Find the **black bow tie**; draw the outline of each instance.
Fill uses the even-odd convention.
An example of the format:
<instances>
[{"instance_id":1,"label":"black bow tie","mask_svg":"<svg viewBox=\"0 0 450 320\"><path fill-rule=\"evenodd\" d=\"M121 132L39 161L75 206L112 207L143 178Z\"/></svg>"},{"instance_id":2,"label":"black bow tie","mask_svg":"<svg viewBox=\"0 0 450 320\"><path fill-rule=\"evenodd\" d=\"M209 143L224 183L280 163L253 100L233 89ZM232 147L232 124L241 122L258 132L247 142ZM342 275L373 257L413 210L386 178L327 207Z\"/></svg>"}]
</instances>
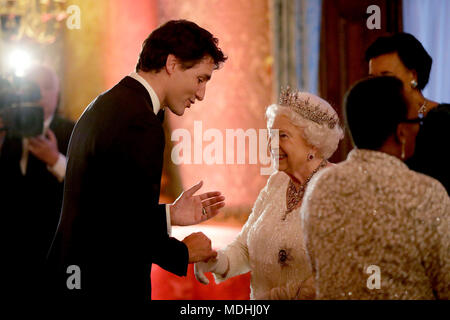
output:
<instances>
[{"instance_id":1,"label":"black bow tie","mask_svg":"<svg viewBox=\"0 0 450 320\"><path fill-rule=\"evenodd\" d=\"M164 109L160 109L157 114L158 115L156 115L158 119L162 122L164 121L164 115L165 111Z\"/></svg>"}]
</instances>

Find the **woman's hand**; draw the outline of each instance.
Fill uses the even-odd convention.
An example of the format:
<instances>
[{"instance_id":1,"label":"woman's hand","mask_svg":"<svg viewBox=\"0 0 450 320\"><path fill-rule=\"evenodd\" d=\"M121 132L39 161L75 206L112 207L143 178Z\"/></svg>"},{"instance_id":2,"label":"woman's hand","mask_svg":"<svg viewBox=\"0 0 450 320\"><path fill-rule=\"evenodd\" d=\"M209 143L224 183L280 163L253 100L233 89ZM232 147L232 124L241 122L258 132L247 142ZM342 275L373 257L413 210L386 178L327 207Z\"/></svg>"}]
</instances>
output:
<instances>
[{"instance_id":1,"label":"woman's hand","mask_svg":"<svg viewBox=\"0 0 450 320\"><path fill-rule=\"evenodd\" d=\"M224 253L219 251L217 257L207 260L207 261L195 263L194 268L194 272L196 279L200 282L205 285L209 284L209 280L207 278L204 273L209 272L213 272L219 274L224 278L228 272L229 268L229 264L228 257Z\"/></svg>"}]
</instances>

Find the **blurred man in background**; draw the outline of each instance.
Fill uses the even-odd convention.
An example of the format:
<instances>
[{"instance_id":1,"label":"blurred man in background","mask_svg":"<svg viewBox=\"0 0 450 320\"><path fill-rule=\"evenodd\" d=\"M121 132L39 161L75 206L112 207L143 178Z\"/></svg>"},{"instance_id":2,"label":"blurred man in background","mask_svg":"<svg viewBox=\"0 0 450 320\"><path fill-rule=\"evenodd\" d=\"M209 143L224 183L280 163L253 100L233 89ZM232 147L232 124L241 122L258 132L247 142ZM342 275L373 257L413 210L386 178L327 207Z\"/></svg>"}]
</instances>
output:
<instances>
[{"instance_id":1,"label":"blurred man in background","mask_svg":"<svg viewBox=\"0 0 450 320\"><path fill-rule=\"evenodd\" d=\"M55 72L48 67L38 65L31 68L24 79L35 83L39 88L41 98L35 104L43 108L44 121L42 134L34 137L21 137L13 136L3 130L3 138L0 142L0 198L2 218L8 235L7 243L10 259L5 259L14 276L8 276L14 284L14 288L21 294L36 286L35 280L38 276L35 272L40 269L44 262L58 223L62 200L63 185L66 168L66 154L70 136L74 126L73 122L63 118L56 113L59 101L59 81Z\"/></svg>"}]
</instances>

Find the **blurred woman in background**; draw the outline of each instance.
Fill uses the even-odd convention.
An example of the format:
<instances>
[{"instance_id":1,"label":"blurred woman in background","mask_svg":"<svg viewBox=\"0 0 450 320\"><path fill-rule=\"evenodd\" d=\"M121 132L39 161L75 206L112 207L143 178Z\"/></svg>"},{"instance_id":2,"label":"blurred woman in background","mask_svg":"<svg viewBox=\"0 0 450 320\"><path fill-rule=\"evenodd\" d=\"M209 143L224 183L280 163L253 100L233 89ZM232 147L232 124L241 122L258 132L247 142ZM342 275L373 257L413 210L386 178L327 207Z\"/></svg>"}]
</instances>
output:
<instances>
[{"instance_id":1,"label":"blurred woman in background","mask_svg":"<svg viewBox=\"0 0 450 320\"><path fill-rule=\"evenodd\" d=\"M392 36L378 38L366 51L366 59L369 63L369 74L377 76L384 75L392 75L398 78L403 82L405 96L408 103L408 118L419 118L417 126L416 146L414 154L406 163L410 169L426 174L440 181L449 193L450 183L450 158L449 154L450 143L447 139L450 135L450 105L433 101L423 96L422 91L428 83L432 63L432 59L418 40L410 34L404 33L399 33Z\"/></svg>"}]
</instances>

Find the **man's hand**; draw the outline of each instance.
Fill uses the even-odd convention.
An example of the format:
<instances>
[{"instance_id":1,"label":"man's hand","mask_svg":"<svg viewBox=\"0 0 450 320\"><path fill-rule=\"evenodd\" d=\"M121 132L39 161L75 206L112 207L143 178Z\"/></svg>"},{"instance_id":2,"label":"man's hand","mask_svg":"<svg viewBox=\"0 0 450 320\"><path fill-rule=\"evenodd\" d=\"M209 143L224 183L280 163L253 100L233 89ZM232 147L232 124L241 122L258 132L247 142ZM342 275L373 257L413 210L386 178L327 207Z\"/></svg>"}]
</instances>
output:
<instances>
[{"instance_id":1,"label":"man's hand","mask_svg":"<svg viewBox=\"0 0 450 320\"><path fill-rule=\"evenodd\" d=\"M204 194L194 196L194 193L198 191L203 185L203 181L200 182L182 193L173 204L170 205L171 224L181 226L193 225L209 219L217 215L220 209L225 206L224 199L226 198L218 191L203 193Z\"/></svg>"},{"instance_id":2,"label":"man's hand","mask_svg":"<svg viewBox=\"0 0 450 320\"><path fill-rule=\"evenodd\" d=\"M211 240L202 233L198 232L190 235L183 239L183 243L187 246L189 253L189 263L193 263L210 259L210 258L214 258L218 255L216 251L212 250L211 245Z\"/></svg>"},{"instance_id":3,"label":"man's hand","mask_svg":"<svg viewBox=\"0 0 450 320\"><path fill-rule=\"evenodd\" d=\"M40 136L32 138L29 138L29 149L32 154L44 162L51 167L55 165L58 159L59 155L59 151L57 145L57 140L52 130L48 129L45 135Z\"/></svg>"}]
</instances>

